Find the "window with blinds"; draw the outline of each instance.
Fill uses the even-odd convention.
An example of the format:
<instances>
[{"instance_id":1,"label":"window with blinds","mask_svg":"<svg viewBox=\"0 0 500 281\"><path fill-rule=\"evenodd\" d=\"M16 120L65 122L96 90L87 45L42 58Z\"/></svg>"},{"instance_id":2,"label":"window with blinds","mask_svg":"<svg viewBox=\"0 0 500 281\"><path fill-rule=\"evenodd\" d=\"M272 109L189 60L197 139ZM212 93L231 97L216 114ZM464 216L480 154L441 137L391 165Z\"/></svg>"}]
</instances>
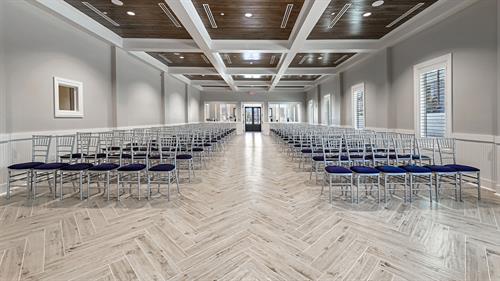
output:
<instances>
[{"instance_id":1,"label":"window with blinds","mask_svg":"<svg viewBox=\"0 0 500 281\"><path fill-rule=\"evenodd\" d=\"M353 115L353 122L356 129L364 129L365 127L365 111L364 90L364 86L362 85L357 85L359 86L354 86L352 89L352 93Z\"/></svg>"},{"instance_id":2,"label":"window with blinds","mask_svg":"<svg viewBox=\"0 0 500 281\"><path fill-rule=\"evenodd\" d=\"M419 114L420 122L420 135L423 137L444 137L446 132L446 106L445 85L446 73L445 68L439 68L419 74L420 75L419 81L420 95L420 110Z\"/></svg>"}]
</instances>

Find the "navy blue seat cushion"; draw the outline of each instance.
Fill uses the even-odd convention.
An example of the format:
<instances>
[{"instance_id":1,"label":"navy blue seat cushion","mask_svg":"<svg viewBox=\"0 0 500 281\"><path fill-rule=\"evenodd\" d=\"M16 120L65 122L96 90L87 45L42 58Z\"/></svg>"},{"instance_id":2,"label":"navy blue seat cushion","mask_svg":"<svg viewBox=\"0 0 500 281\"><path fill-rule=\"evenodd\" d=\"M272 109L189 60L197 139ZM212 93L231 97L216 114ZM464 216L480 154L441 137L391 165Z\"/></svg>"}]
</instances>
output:
<instances>
[{"instance_id":1,"label":"navy blue seat cushion","mask_svg":"<svg viewBox=\"0 0 500 281\"><path fill-rule=\"evenodd\" d=\"M95 165L88 163L75 163L77 164L72 164L64 167L59 170L66 171L79 171L88 170L88 169L93 167Z\"/></svg>"},{"instance_id":2,"label":"navy blue seat cushion","mask_svg":"<svg viewBox=\"0 0 500 281\"><path fill-rule=\"evenodd\" d=\"M406 155L397 155L397 158L400 159L408 159L412 158L412 156L408 154L404 154ZM394 154L392 154L388 156L390 157L388 158L392 159L396 159L396 155Z\"/></svg>"},{"instance_id":3,"label":"navy blue seat cushion","mask_svg":"<svg viewBox=\"0 0 500 281\"><path fill-rule=\"evenodd\" d=\"M352 171L344 167L338 166L328 166L324 168L327 173L334 174L352 174Z\"/></svg>"},{"instance_id":4,"label":"navy blue seat cushion","mask_svg":"<svg viewBox=\"0 0 500 281\"><path fill-rule=\"evenodd\" d=\"M373 155L368 155L364 158L367 159L372 160L373 158L378 159L382 159L387 158L387 155L376 154L375 156Z\"/></svg>"},{"instance_id":5,"label":"navy blue seat cushion","mask_svg":"<svg viewBox=\"0 0 500 281\"><path fill-rule=\"evenodd\" d=\"M433 171L433 172L442 173L453 173L458 171L450 167L439 165L428 165L424 167L426 167Z\"/></svg>"},{"instance_id":6,"label":"navy blue seat cushion","mask_svg":"<svg viewBox=\"0 0 500 281\"><path fill-rule=\"evenodd\" d=\"M36 167L45 164L42 162L27 162L25 163L21 163L15 164L8 166L8 169L19 170L21 170L32 169Z\"/></svg>"},{"instance_id":7,"label":"navy blue seat cushion","mask_svg":"<svg viewBox=\"0 0 500 281\"><path fill-rule=\"evenodd\" d=\"M167 172L171 171L175 169L175 165L169 164L159 164L150 168L149 171L166 172Z\"/></svg>"},{"instance_id":8,"label":"navy blue seat cushion","mask_svg":"<svg viewBox=\"0 0 500 281\"><path fill-rule=\"evenodd\" d=\"M393 173L391 174L402 173L400 174L406 173L406 170L403 169L399 167L384 165L386 166L380 166L374 167L378 170L383 173L387 173L388 174Z\"/></svg>"},{"instance_id":9,"label":"navy blue seat cushion","mask_svg":"<svg viewBox=\"0 0 500 281\"><path fill-rule=\"evenodd\" d=\"M462 172L478 172L481 170L475 167L464 165L453 164L449 164L444 166L449 167L457 171Z\"/></svg>"},{"instance_id":10,"label":"navy blue seat cushion","mask_svg":"<svg viewBox=\"0 0 500 281\"><path fill-rule=\"evenodd\" d=\"M324 161L324 156L314 156L313 159L313 161Z\"/></svg>"},{"instance_id":11,"label":"navy blue seat cushion","mask_svg":"<svg viewBox=\"0 0 500 281\"><path fill-rule=\"evenodd\" d=\"M85 158L90 158L88 159L94 158L103 159L101 158L106 158L106 153L97 153L97 156L96 154L86 155Z\"/></svg>"},{"instance_id":12,"label":"navy blue seat cushion","mask_svg":"<svg viewBox=\"0 0 500 281\"><path fill-rule=\"evenodd\" d=\"M176 159L187 160L192 159L192 155L186 154L180 154L176 156Z\"/></svg>"},{"instance_id":13,"label":"navy blue seat cushion","mask_svg":"<svg viewBox=\"0 0 500 281\"><path fill-rule=\"evenodd\" d=\"M71 165L68 163L63 163L56 162L52 163L48 163L41 165L38 166L34 169L39 170L53 170L60 169L62 168Z\"/></svg>"},{"instance_id":14,"label":"navy blue seat cushion","mask_svg":"<svg viewBox=\"0 0 500 281\"><path fill-rule=\"evenodd\" d=\"M83 156L82 155L81 153L75 153L71 154L72 155L69 154L61 156L62 159L70 159L70 155L72 157L71 158L75 159L79 159Z\"/></svg>"},{"instance_id":15,"label":"navy blue seat cushion","mask_svg":"<svg viewBox=\"0 0 500 281\"><path fill-rule=\"evenodd\" d=\"M361 174L376 174L380 173L379 170L376 169L372 167L362 166L353 166L349 168L353 171L353 172Z\"/></svg>"},{"instance_id":16,"label":"navy blue seat cushion","mask_svg":"<svg viewBox=\"0 0 500 281\"><path fill-rule=\"evenodd\" d=\"M118 171L140 171L146 168L146 165L144 164L130 164L123 166L118 169Z\"/></svg>"},{"instance_id":17,"label":"navy blue seat cushion","mask_svg":"<svg viewBox=\"0 0 500 281\"><path fill-rule=\"evenodd\" d=\"M412 158L414 160L418 160L420 159L425 160L429 160L430 158L430 157L423 155L413 155Z\"/></svg>"},{"instance_id":18,"label":"navy blue seat cushion","mask_svg":"<svg viewBox=\"0 0 500 281\"><path fill-rule=\"evenodd\" d=\"M213 146L209 143L204 143L203 146Z\"/></svg>"},{"instance_id":19,"label":"navy blue seat cushion","mask_svg":"<svg viewBox=\"0 0 500 281\"><path fill-rule=\"evenodd\" d=\"M301 152L304 153L312 153L312 150L310 149L302 149Z\"/></svg>"},{"instance_id":20,"label":"navy blue seat cushion","mask_svg":"<svg viewBox=\"0 0 500 281\"><path fill-rule=\"evenodd\" d=\"M199 147L194 147L192 150L195 152L202 152L205 150L203 148Z\"/></svg>"},{"instance_id":21,"label":"navy blue seat cushion","mask_svg":"<svg viewBox=\"0 0 500 281\"><path fill-rule=\"evenodd\" d=\"M99 164L90 168L89 171L108 171L116 169L120 167L120 165L113 163L101 163L103 164Z\"/></svg>"},{"instance_id":22,"label":"navy blue seat cushion","mask_svg":"<svg viewBox=\"0 0 500 281\"><path fill-rule=\"evenodd\" d=\"M404 166L400 166L400 167L408 172L413 173L430 173L432 172L429 168L421 166L413 165L408 165Z\"/></svg>"}]
</instances>

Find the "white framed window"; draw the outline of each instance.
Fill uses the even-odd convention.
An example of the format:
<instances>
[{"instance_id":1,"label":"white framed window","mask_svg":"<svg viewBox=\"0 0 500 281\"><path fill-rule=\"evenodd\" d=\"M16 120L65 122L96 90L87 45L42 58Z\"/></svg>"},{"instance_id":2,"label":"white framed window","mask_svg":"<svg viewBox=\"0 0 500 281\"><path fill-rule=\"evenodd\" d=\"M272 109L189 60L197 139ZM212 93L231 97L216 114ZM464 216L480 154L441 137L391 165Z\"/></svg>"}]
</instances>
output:
<instances>
[{"instance_id":1,"label":"white framed window","mask_svg":"<svg viewBox=\"0 0 500 281\"><path fill-rule=\"evenodd\" d=\"M365 129L365 118L366 114L365 109L365 87L364 82L356 85L352 86L351 90L352 96L352 115L353 125L355 129Z\"/></svg>"},{"instance_id":2,"label":"white framed window","mask_svg":"<svg viewBox=\"0 0 500 281\"><path fill-rule=\"evenodd\" d=\"M81 118L84 116L83 107L83 83L81 82L71 80L58 77L54 77L54 111L55 117L60 118Z\"/></svg>"},{"instance_id":3,"label":"white framed window","mask_svg":"<svg viewBox=\"0 0 500 281\"><path fill-rule=\"evenodd\" d=\"M452 58L451 53L414 66L415 127L416 133L421 137L447 137L451 135L452 129Z\"/></svg>"}]
</instances>

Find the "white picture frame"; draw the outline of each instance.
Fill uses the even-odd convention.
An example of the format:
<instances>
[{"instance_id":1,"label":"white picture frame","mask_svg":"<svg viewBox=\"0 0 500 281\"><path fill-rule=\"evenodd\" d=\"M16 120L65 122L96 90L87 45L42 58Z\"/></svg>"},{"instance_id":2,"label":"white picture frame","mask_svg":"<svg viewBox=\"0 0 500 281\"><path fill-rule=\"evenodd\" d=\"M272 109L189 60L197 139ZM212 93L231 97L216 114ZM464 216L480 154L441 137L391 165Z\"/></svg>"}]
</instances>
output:
<instances>
[{"instance_id":1,"label":"white picture frame","mask_svg":"<svg viewBox=\"0 0 500 281\"><path fill-rule=\"evenodd\" d=\"M81 82L54 76L53 80L54 104L54 116L57 118L84 118L83 103L83 83ZM59 90L60 86L64 86L74 88L77 96L73 101L74 102L73 106L76 110L64 110L60 108L60 95Z\"/></svg>"}]
</instances>

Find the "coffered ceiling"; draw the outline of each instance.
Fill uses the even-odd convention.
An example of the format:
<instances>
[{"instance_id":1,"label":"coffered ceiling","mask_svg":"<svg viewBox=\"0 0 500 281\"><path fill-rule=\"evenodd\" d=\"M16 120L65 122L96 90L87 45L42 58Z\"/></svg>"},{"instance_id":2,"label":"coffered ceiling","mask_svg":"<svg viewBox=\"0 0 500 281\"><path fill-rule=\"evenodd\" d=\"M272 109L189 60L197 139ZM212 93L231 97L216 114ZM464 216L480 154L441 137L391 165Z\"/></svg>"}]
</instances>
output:
<instances>
[{"instance_id":1,"label":"coffered ceiling","mask_svg":"<svg viewBox=\"0 0 500 281\"><path fill-rule=\"evenodd\" d=\"M266 91L304 91L375 52L396 42L466 7L470 1L444 0L237 0L32 0L39 6L114 45L128 51L154 66L202 90L226 90L234 92L251 90Z\"/></svg>"}]
</instances>

